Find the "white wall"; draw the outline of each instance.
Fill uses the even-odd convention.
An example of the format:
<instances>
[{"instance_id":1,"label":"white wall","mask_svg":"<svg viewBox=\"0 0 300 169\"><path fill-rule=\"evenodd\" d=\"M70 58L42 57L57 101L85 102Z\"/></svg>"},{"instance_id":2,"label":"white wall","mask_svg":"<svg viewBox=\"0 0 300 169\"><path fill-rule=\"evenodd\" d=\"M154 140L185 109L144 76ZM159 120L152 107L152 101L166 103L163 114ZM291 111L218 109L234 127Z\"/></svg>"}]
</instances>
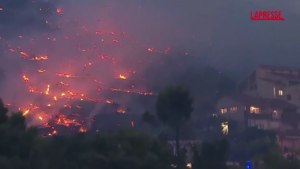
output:
<instances>
[{"instance_id":1,"label":"white wall","mask_svg":"<svg viewBox=\"0 0 300 169\"><path fill-rule=\"evenodd\" d=\"M260 129L266 130L279 130L280 128L280 121L276 120L268 119L248 119L248 126L258 126ZM262 124L264 128L260 128Z\"/></svg>"}]
</instances>

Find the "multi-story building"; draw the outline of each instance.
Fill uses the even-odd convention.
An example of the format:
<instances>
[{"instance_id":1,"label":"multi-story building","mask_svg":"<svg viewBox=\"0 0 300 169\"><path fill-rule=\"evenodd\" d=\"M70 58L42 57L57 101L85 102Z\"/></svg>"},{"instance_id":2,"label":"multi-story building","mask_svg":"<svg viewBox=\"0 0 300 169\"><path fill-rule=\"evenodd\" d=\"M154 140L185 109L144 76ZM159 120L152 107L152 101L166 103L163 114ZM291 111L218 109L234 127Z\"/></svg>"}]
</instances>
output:
<instances>
[{"instance_id":1,"label":"multi-story building","mask_svg":"<svg viewBox=\"0 0 300 169\"><path fill-rule=\"evenodd\" d=\"M255 97L270 98L279 99L287 101L300 107L300 68L294 68L278 66L261 65L249 75L240 82L239 86L239 92Z\"/></svg>"},{"instance_id":2,"label":"multi-story building","mask_svg":"<svg viewBox=\"0 0 300 169\"><path fill-rule=\"evenodd\" d=\"M293 104L287 102L283 100L270 98L261 98L249 96L244 94L235 95L223 97L217 104L217 107L221 114L228 119L236 120L249 126L256 126L259 128L267 130L285 130L290 128L285 125L282 123L286 120L289 125L291 116L287 116L287 114L297 114L297 106Z\"/></svg>"},{"instance_id":3,"label":"multi-story building","mask_svg":"<svg viewBox=\"0 0 300 169\"><path fill-rule=\"evenodd\" d=\"M277 130L281 137L281 142L286 145L293 146L297 143L297 148L300 148L300 84L300 68L294 68L279 66L261 65L241 81L238 85L239 94L238 95L222 97L217 104L217 108L220 114L221 114L229 119L233 119L239 121L247 126L256 126L261 129L268 130ZM290 138L288 142L286 142L286 138ZM293 132L293 135L289 134Z\"/></svg>"}]
</instances>

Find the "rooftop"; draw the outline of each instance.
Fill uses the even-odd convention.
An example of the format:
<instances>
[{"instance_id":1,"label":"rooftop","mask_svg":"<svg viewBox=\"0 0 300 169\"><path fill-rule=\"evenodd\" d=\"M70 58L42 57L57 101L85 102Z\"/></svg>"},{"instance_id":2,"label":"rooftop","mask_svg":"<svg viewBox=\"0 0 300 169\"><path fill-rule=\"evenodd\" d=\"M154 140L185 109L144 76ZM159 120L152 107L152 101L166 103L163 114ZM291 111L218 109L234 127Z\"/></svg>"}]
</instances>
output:
<instances>
[{"instance_id":1,"label":"rooftop","mask_svg":"<svg viewBox=\"0 0 300 169\"><path fill-rule=\"evenodd\" d=\"M266 69L282 70L285 71L283 70L294 71L300 71L300 68L292 67L284 66L270 65L265 65L263 64L259 66L259 68Z\"/></svg>"},{"instance_id":2,"label":"rooftop","mask_svg":"<svg viewBox=\"0 0 300 169\"><path fill-rule=\"evenodd\" d=\"M300 81L300 74L291 74L277 73L270 73L273 75L278 76L284 79L291 80Z\"/></svg>"},{"instance_id":3,"label":"rooftop","mask_svg":"<svg viewBox=\"0 0 300 169\"><path fill-rule=\"evenodd\" d=\"M281 86L285 86L287 85L279 80L275 80L264 78L259 78L259 79L275 84Z\"/></svg>"}]
</instances>

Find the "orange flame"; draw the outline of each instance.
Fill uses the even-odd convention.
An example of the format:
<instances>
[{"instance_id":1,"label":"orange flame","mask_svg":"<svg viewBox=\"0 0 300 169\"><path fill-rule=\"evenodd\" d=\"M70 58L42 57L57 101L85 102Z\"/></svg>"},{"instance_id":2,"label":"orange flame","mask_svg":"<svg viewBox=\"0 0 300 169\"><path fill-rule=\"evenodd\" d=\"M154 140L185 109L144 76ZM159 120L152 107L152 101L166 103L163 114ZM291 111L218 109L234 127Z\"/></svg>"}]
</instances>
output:
<instances>
[{"instance_id":1,"label":"orange flame","mask_svg":"<svg viewBox=\"0 0 300 169\"><path fill-rule=\"evenodd\" d=\"M126 78L124 75L120 74L115 78L123 79L127 79Z\"/></svg>"}]
</instances>

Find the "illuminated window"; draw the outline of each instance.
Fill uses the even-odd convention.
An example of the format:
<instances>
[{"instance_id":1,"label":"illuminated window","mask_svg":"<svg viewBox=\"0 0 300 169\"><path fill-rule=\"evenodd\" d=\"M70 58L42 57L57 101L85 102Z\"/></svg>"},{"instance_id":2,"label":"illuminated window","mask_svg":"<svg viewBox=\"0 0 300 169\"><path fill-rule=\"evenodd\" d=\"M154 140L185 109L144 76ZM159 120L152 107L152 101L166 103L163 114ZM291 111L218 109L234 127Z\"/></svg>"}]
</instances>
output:
<instances>
[{"instance_id":1,"label":"illuminated window","mask_svg":"<svg viewBox=\"0 0 300 169\"><path fill-rule=\"evenodd\" d=\"M250 113L260 114L259 113L259 108L257 107L251 106L250 109Z\"/></svg>"},{"instance_id":2,"label":"illuminated window","mask_svg":"<svg viewBox=\"0 0 300 169\"><path fill-rule=\"evenodd\" d=\"M273 110L273 112L272 117L275 118L279 118L278 113L278 111L277 110Z\"/></svg>"},{"instance_id":3,"label":"illuminated window","mask_svg":"<svg viewBox=\"0 0 300 169\"><path fill-rule=\"evenodd\" d=\"M283 90L278 90L278 93L281 97L283 94Z\"/></svg>"},{"instance_id":4,"label":"illuminated window","mask_svg":"<svg viewBox=\"0 0 300 169\"><path fill-rule=\"evenodd\" d=\"M221 110L221 114L227 113L227 108L222 108Z\"/></svg>"},{"instance_id":5,"label":"illuminated window","mask_svg":"<svg viewBox=\"0 0 300 169\"><path fill-rule=\"evenodd\" d=\"M231 107L230 110L230 112L236 112L237 111L237 107Z\"/></svg>"},{"instance_id":6,"label":"illuminated window","mask_svg":"<svg viewBox=\"0 0 300 169\"><path fill-rule=\"evenodd\" d=\"M222 124L221 122L222 132L223 134L227 135L228 133L228 122L223 122Z\"/></svg>"}]
</instances>

